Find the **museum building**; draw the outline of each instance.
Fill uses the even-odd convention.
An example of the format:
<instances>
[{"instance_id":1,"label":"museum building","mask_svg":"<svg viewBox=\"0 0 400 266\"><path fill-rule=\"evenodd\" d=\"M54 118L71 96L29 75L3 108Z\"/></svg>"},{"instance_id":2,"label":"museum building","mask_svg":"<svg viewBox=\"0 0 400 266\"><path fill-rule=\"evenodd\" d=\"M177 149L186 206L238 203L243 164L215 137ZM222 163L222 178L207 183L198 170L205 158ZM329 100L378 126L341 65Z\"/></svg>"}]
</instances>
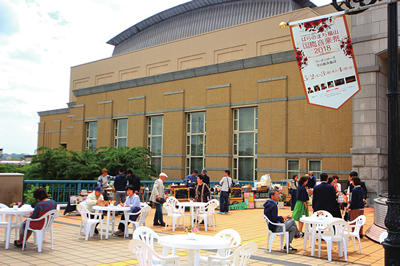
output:
<instances>
[{"instance_id":1,"label":"museum building","mask_svg":"<svg viewBox=\"0 0 400 266\"><path fill-rule=\"evenodd\" d=\"M220 180L225 169L230 169L235 180L259 180L262 175L269 174L273 180L282 180L311 171L317 176L322 172L339 175L344 180L353 168L352 162L353 134L353 100L349 100L338 111L308 104L295 58L289 28L280 29L279 23L304 19L335 12L333 6L317 7L309 0L194 0L154 15L125 30L107 42L115 47L111 57L72 67L71 71L69 103L67 108L39 112L38 147L43 146L54 148L62 146L70 150L94 149L104 146L140 146L149 148L154 156L152 162L159 172L164 170L171 178L182 179L194 169L206 168L212 180Z\"/></svg>"}]
</instances>

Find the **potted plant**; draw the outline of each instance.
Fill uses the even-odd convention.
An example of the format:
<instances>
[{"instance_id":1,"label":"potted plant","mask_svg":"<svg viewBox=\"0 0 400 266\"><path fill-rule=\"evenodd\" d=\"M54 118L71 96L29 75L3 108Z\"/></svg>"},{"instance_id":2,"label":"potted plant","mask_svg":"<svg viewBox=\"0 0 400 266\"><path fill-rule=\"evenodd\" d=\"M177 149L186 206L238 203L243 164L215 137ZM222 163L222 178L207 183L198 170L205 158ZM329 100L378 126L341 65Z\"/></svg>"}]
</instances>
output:
<instances>
[{"instance_id":1,"label":"potted plant","mask_svg":"<svg viewBox=\"0 0 400 266\"><path fill-rule=\"evenodd\" d=\"M279 198L278 207L279 209L283 209L284 205L284 203L286 200L287 195L283 193L280 193Z\"/></svg>"}]
</instances>

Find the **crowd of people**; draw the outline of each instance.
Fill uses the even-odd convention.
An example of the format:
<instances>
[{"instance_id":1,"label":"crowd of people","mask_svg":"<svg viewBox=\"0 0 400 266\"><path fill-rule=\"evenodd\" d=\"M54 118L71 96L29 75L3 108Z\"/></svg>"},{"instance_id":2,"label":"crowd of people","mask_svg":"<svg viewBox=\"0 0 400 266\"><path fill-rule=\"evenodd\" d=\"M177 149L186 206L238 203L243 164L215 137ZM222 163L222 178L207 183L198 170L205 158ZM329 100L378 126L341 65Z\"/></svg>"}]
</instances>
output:
<instances>
[{"instance_id":1,"label":"crowd of people","mask_svg":"<svg viewBox=\"0 0 400 266\"><path fill-rule=\"evenodd\" d=\"M320 183L318 183L312 171L298 179L298 176L294 174L292 184L292 198L291 202L293 214L285 217L278 216L278 209L276 204L279 199L279 190L273 188L269 192L269 198L264 205L264 213L272 223L284 223L287 231L289 232L289 251L298 251L290 245L294 237L304 237L303 224L299 219L304 216L309 217L309 208L308 203L311 196L313 213L321 210L329 212L333 217L342 218L346 220L351 221L364 214L364 205L366 204L367 190L364 182L362 182L355 171L351 172L344 193L343 193L337 174L330 177L325 173L320 173ZM278 232L283 227L277 227L269 223L269 229L274 232ZM360 237L363 238L363 227L360 228ZM295 221L299 222L297 226Z\"/></svg>"}]
</instances>

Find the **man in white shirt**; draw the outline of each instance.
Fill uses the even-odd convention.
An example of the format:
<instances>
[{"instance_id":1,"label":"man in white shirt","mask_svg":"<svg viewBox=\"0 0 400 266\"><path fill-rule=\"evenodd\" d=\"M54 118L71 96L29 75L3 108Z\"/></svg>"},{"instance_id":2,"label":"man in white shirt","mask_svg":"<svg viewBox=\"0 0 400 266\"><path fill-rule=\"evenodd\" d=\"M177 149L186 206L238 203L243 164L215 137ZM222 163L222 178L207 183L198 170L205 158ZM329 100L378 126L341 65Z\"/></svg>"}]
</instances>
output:
<instances>
[{"instance_id":1,"label":"man in white shirt","mask_svg":"<svg viewBox=\"0 0 400 266\"><path fill-rule=\"evenodd\" d=\"M125 203L120 203L119 205L123 207L130 207L129 213L135 213L139 212L141 208L140 203L140 199L138 195L134 192L134 188L131 184L126 187L126 192L128 196L126 199ZM117 231L113 234L119 236L124 236L125 224L121 222L118 227L118 231ZM134 221L136 220L139 215L130 215L129 220ZM120 220L125 220L125 217L123 213ZM129 226L129 221L128 224Z\"/></svg>"},{"instance_id":2,"label":"man in white shirt","mask_svg":"<svg viewBox=\"0 0 400 266\"><path fill-rule=\"evenodd\" d=\"M222 186L221 190L220 199L220 212L219 210L218 214L228 214L229 208L229 190L231 186L232 182L232 180L230 176L229 178L230 172L230 170L225 170L224 175L225 176L221 179L220 184Z\"/></svg>"},{"instance_id":3,"label":"man in white shirt","mask_svg":"<svg viewBox=\"0 0 400 266\"><path fill-rule=\"evenodd\" d=\"M95 206L99 203L105 202L105 205L108 205L108 201L104 201L102 193L104 192L101 186L99 186L94 189L96 190L89 194L86 200L86 208L91 212L95 212L93 208ZM98 234L97 225L99 224L96 224L95 231L96 234ZM92 220L94 216L95 215L91 215Z\"/></svg>"}]
</instances>

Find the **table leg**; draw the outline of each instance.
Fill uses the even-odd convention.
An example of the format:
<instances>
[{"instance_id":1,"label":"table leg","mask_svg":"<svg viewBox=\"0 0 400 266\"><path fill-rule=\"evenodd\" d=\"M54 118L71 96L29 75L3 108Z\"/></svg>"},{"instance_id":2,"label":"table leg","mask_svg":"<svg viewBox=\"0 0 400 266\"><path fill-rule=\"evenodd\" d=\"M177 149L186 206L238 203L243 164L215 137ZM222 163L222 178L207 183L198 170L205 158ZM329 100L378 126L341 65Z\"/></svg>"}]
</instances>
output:
<instances>
[{"instance_id":1,"label":"table leg","mask_svg":"<svg viewBox=\"0 0 400 266\"><path fill-rule=\"evenodd\" d=\"M14 215L9 214L8 217L8 221L7 230L6 228L7 233L6 238L5 249L9 249L10 239L11 231L12 231L11 227L12 221L12 216Z\"/></svg>"},{"instance_id":2,"label":"table leg","mask_svg":"<svg viewBox=\"0 0 400 266\"><path fill-rule=\"evenodd\" d=\"M312 228L312 236L311 251L311 256L315 256L315 238L317 225L315 224Z\"/></svg>"},{"instance_id":3,"label":"table leg","mask_svg":"<svg viewBox=\"0 0 400 266\"><path fill-rule=\"evenodd\" d=\"M110 210L108 210L107 213L107 217L106 232L106 239L108 239L109 230L110 216Z\"/></svg>"},{"instance_id":4,"label":"table leg","mask_svg":"<svg viewBox=\"0 0 400 266\"><path fill-rule=\"evenodd\" d=\"M163 246L162 256L165 257L167 257L169 252L169 247L165 246ZM166 261L163 261L161 262L163 266L166 265Z\"/></svg>"},{"instance_id":5,"label":"table leg","mask_svg":"<svg viewBox=\"0 0 400 266\"><path fill-rule=\"evenodd\" d=\"M194 266L199 266L200 264L200 251L201 250L197 249L196 248L195 253Z\"/></svg>"},{"instance_id":6,"label":"table leg","mask_svg":"<svg viewBox=\"0 0 400 266\"><path fill-rule=\"evenodd\" d=\"M194 220L193 222L194 218L194 207L192 206L190 206L190 212L191 216L190 214L191 219L190 223L192 228L193 226L194 228Z\"/></svg>"},{"instance_id":7,"label":"table leg","mask_svg":"<svg viewBox=\"0 0 400 266\"><path fill-rule=\"evenodd\" d=\"M114 228L115 214L116 211L112 211L112 231L110 232L114 233Z\"/></svg>"},{"instance_id":8,"label":"table leg","mask_svg":"<svg viewBox=\"0 0 400 266\"><path fill-rule=\"evenodd\" d=\"M188 260L189 265L194 265L193 262L193 251L191 248L189 251L189 262Z\"/></svg>"},{"instance_id":9,"label":"table leg","mask_svg":"<svg viewBox=\"0 0 400 266\"><path fill-rule=\"evenodd\" d=\"M306 248L308 236L306 237L304 237L303 251L304 250L306 250ZM307 223L305 223L304 227L305 233L307 230L308 232L310 228L308 227L311 226Z\"/></svg>"},{"instance_id":10,"label":"table leg","mask_svg":"<svg viewBox=\"0 0 400 266\"><path fill-rule=\"evenodd\" d=\"M129 218L127 214L127 211L124 211L124 214L125 220L120 222L124 222L125 225L124 238L127 237L129 237L129 233L128 222Z\"/></svg>"}]
</instances>

